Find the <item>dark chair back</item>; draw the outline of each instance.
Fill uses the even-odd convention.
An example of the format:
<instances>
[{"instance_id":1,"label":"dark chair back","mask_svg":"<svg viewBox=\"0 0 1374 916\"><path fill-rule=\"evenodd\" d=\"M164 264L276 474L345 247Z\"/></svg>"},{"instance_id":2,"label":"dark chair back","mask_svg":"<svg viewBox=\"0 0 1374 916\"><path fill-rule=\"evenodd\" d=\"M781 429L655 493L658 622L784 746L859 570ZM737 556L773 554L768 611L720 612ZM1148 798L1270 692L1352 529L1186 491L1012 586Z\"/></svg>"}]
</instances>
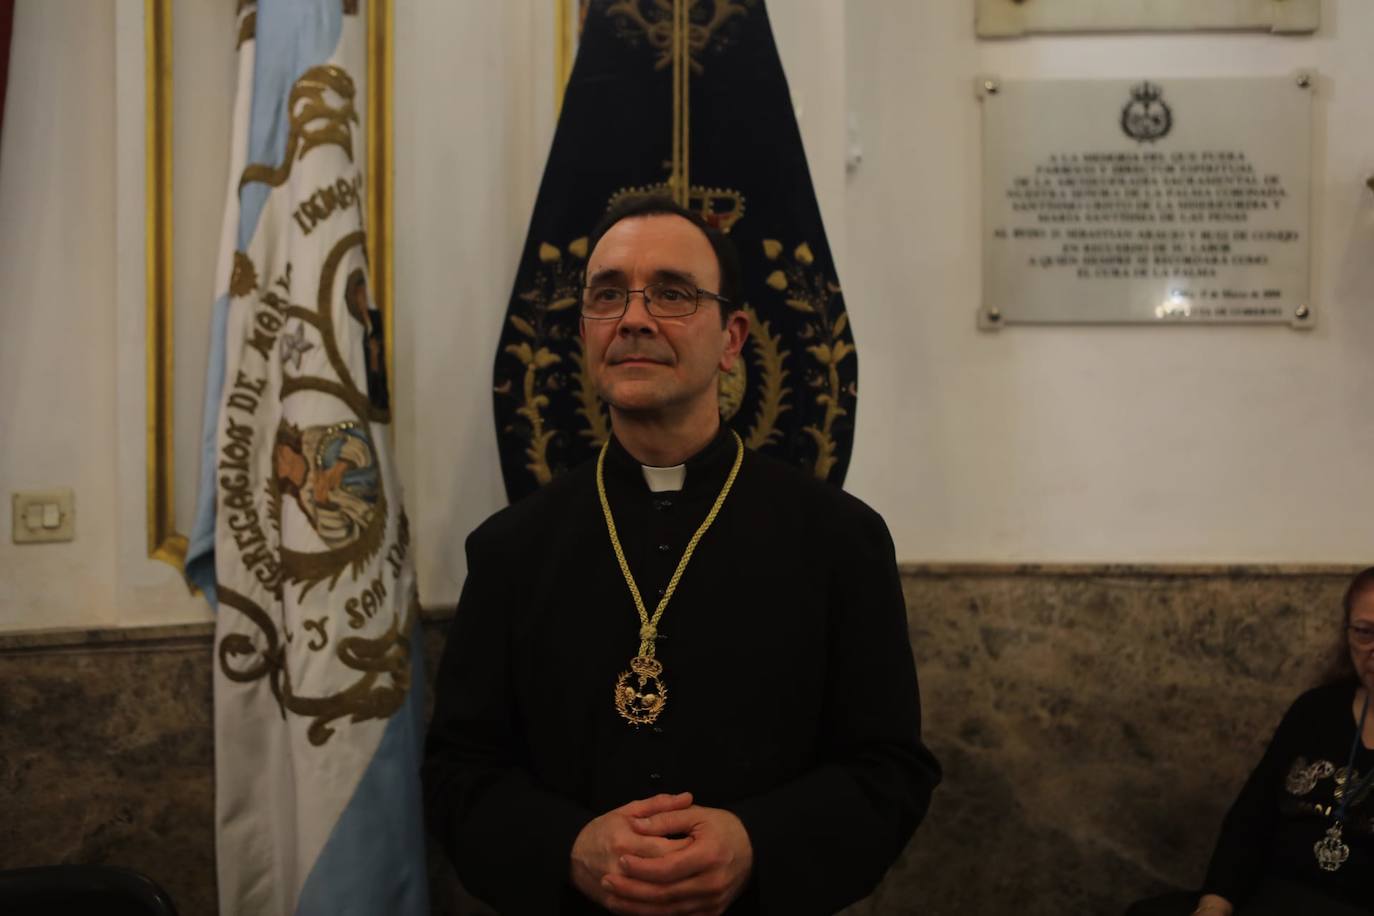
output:
<instances>
[{"instance_id":1,"label":"dark chair back","mask_svg":"<svg viewBox=\"0 0 1374 916\"><path fill-rule=\"evenodd\" d=\"M175 906L165 891L147 876L125 868L100 865L57 865L0 871L0 912L8 916L178 916Z\"/></svg>"}]
</instances>

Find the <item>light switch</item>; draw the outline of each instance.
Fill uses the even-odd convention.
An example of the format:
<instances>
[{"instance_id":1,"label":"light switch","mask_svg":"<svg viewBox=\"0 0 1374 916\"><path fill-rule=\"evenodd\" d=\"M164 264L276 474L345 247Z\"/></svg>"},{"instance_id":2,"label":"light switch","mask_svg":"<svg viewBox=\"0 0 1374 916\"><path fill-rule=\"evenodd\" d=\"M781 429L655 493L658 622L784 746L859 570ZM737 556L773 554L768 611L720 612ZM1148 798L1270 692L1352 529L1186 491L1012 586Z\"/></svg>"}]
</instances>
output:
<instances>
[{"instance_id":1,"label":"light switch","mask_svg":"<svg viewBox=\"0 0 1374 916\"><path fill-rule=\"evenodd\" d=\"M18 492L12 493L12 534L14 543L54 542L74 540L74 496L71 488L57 488L50 490Z\"/></svg>"}]
</instances>

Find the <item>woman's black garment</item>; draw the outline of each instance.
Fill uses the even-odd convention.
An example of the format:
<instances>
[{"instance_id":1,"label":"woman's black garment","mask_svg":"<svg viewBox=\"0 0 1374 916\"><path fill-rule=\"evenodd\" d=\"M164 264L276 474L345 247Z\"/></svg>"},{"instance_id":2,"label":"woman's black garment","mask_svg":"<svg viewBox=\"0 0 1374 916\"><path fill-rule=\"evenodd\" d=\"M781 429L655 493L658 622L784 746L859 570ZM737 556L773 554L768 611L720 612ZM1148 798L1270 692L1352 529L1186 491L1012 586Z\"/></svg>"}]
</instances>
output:
<instances>
[{"instance_id":1,"label":"woman's black garment","mask_svg":"<svg viewBox=\"0 0 1374 916\"><path fill-rule=\"evenodd\" d=\"M1352 712L1355 690L1353 684L1317 688L1302 695L1288 710L1262 758L1227 815L1201 893L1213 893L1232 901L1240 912L1249 913L1240 906L1258 895L1258 884L1264 875L1292 882L1334 899L1374 912L1374 792L1366 791L1352 801L1343 830L1343 840L1349 847L1349 858L1333 872L1320 868L1313 847L1324 838L1332 823L1345 785L1353 785L1374 766L1374 751L1358 745L1352 775L1345 772L1357 726Z\"/></svg>"},{"instance_id":2,"label":"woman's black garment","mask_svg":"<svg viewBox=\"0 0 1374 916\"><path fill-rule=\"evenodd\" d=\"M1248 902L1234 910L1233 916L1363 916L1369 912L1368 908L1335 901L1303 885L1271 878L1263 878L1256 886ZM1194 912L1200 896L1200 892L1176 892L1138 901L1127 909L1125 916L1189 916Z\"/></svg>"}]
</instances>

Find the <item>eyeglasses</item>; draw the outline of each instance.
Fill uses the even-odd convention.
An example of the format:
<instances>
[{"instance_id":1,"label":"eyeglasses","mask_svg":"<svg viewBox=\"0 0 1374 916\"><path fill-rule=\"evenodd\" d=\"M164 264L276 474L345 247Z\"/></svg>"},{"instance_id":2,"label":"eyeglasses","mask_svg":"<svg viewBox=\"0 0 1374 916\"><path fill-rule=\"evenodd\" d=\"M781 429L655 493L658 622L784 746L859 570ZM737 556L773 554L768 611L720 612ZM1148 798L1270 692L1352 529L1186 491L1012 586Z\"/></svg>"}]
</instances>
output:
<instances>
[{"instance_id":1,"label":"eyeglasses","mask_svg":"<svg viewBox=\"0 0 1374 916\"><path fill-rule=\"evenodd\" d=\"M730 300L718 294L676 281L650 283L641 290L602 284L584 286L580 312L583 317L596 320L617 319L624 315L631 295L638 292L643 296L647 311L654 317L680 318L689 316L697 310L703 297L729 304Z\"/></svg>"},{"instance_id":2,"label":"eyeglasses","mask_svg":"<svg viewBox=\"0 0 1374 916\"><path fill-rule=\"evenodd\" d=\"M1359 647L1364 648L1374 647L1374 626L1359 624L1353 624L1346 627L1351 643Z\"/></svg>"}]
</instances>

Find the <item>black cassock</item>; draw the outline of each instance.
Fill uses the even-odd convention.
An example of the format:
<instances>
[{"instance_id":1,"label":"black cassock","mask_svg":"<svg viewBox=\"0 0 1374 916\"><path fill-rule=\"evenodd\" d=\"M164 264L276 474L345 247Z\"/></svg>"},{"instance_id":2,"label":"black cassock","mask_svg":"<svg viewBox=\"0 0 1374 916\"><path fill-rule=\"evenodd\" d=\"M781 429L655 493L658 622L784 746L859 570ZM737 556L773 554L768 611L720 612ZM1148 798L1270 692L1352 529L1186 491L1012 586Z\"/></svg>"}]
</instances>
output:
<instances>
[{"instance_id":1,"label":"black cassock","mask_svg":"<svg viewBox=\"0 0 1374 916\"><path fill-rule=\"evenodd\" d=\"M921 741L919 698L893 544L881 517L857 499L788 465L749 451L717 520L701 541L658 627L667 705L655 725L631 726L616 712L614 688L639 646L639 619L610 544L590 462L488 519L466 541L469 571L437 678L435 712L425 759L426 808L467 889L505 914L592 911L568 881L571 846L589 819L632 800L664 792L692 791L697 804L728 809L741 818L754 848L753 880L731 912L830 913L869 893L901 851L927 809L941 770ZM734 438L724 431L689 463L682 491L651 494L637 462L613 440L604 469L607 493L629 564L651 614L690 538L719 492L736 454Z\"/></svg>"}]
</instances>

